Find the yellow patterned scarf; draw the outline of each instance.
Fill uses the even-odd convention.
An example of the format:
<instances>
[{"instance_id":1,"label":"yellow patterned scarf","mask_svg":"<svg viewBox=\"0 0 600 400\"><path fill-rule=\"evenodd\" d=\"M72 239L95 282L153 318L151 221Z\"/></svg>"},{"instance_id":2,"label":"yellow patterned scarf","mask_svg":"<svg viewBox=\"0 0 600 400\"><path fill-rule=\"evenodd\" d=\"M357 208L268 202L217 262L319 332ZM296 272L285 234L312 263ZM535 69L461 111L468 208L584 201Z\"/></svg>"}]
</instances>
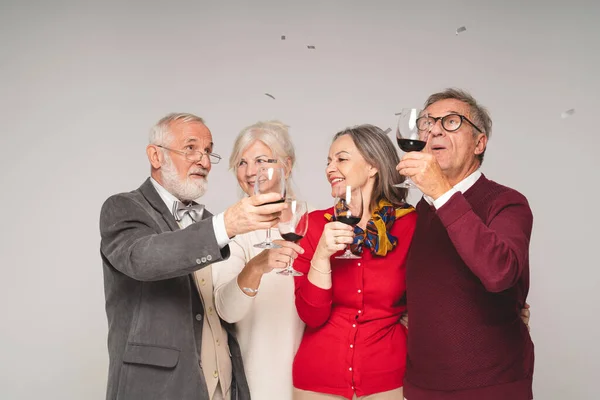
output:
<instances>
[{"instance_id":1,"label":"yellow patterned scarf","mask_svg":"<svg viewBox=\"0 0 600 400\"><path fill-rule=\"evenodd\" d=\"M398 243L398 239L389 233L389 231L393 225L396 219L415 211L413 207L406 203L395 208L388 200L381 199L367 224L366 231L356 225L354 228L355 238L350 248L354 254L362 254L363 246L367 247L375 254L379 256L384 256L390 251L394 249ZM326 213L325 217L328 221L335 220L331 214Z\"/></svg>"}]
</instances>

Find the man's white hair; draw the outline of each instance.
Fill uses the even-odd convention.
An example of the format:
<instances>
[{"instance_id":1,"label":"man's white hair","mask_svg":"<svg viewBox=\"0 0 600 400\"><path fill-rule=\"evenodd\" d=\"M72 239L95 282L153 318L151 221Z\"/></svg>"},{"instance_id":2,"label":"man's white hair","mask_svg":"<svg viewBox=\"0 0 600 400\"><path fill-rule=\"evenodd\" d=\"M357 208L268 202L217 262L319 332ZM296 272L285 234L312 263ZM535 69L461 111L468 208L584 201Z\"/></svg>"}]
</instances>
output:
<instances>
[{"instance_id":1,"label":"man's white hair","mask_svg":"<svg viewBox=\"0 0 600 400\"><path fill-rule=\"evenodd\" d=\"M205 122L202 118L190 113L170 113L158 121L156 125L150 130L149 139L149 143L155 145L169 146L172 142L171 129L171 125L176 122L188 123L195 122L204 124Z\"/></svg>"}]
</instances>

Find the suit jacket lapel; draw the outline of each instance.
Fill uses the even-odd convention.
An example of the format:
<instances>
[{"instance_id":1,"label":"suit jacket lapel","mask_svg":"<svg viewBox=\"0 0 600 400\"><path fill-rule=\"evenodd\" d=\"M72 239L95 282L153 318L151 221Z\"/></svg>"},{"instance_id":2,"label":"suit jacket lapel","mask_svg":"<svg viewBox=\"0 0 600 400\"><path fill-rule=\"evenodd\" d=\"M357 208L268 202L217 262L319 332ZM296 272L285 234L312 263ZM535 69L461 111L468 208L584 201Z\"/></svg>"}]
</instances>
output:
<instances>
[{"instance_id":1,"label":"suit jacket lapel","mask_svg":"<svg viewBox=\"0 0 600 400\"><path fill-rule=\"evenodd\" d=\"M171 212L167 207L162 199L154 187L149 177L140 187L139 190L153 208L162 215L163 218L171 230L175 231L180 229L180 228Z\"/></svg>"}]
</instances>

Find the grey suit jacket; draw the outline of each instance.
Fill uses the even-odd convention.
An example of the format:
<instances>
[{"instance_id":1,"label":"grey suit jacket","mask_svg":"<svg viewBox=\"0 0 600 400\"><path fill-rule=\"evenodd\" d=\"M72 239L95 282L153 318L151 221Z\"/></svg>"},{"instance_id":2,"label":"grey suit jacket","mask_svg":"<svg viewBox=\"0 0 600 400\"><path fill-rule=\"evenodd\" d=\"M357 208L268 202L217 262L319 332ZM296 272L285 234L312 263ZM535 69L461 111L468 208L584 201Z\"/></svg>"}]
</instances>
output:
<instances>
[{"instance_id":1,"label":"grey suit jacket","mask_svg":"<svg viewBox=\"0 0 600 400\"><path fill-rule=\"evenodd\" d=\"M208 400L209 398L199 358L203 309L189 273L229 257L229 246L220 249L214 235L211 215L206 211L203 220L181 229L148 178L139 189L110 197L103 205L100 217L101 245L106 303L109 331L108 336L109 366L107 400ZM228 335L233 369L232 400L251 399L243 368L239 346L235 338L233 326L222 321Z\"/></svg>"}]
</instances>

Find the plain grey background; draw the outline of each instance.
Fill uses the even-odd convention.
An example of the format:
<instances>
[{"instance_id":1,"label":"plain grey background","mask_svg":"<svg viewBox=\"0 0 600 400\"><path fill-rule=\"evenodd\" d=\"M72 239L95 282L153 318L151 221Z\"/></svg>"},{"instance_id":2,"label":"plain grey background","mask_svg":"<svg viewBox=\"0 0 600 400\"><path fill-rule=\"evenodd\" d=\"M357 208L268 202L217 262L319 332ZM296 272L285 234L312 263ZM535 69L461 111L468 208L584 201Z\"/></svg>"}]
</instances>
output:
<instances>
[{"instance_id":1,"label":"plain grey background","mask_svg":"<svg viewBox=\"0 0 600 400\"><path fill-rule=\"evenodd\" d=\"M492 111L494 129L482 170L492 179L522 191L530 201L536 219L531 249L532 286L529 299L532 306L531 332L536 346L535 399L596 399L600 365L598 307L600 272L595 250L598 224L598 113L600 109L600 7L597 1L281 1L45 1L0 1L0 158L3 217L0 262L2 268L0 394L1 399L104 399L107 367L106 324L97 217L102 203L110 194L137 188L150 173L145 153L148 129L167 112L182 111L203 115L213 133L217 151L227 160L234 137L244 127L259 120L278 118L289 124L299 157L294 179L300 195L322 209L331 202L323 169L332 134L347 126L366 122L393 128L400 108L421 105L428 94L452 86L465 88ZM225 162L212 168L208 193L203 200L212 211L221 211L238 198L236 182ZM560 114L573 107L577 112L566 119ZM468 30L455 35L461 25Z\"/></svg>"}]
</instances>

